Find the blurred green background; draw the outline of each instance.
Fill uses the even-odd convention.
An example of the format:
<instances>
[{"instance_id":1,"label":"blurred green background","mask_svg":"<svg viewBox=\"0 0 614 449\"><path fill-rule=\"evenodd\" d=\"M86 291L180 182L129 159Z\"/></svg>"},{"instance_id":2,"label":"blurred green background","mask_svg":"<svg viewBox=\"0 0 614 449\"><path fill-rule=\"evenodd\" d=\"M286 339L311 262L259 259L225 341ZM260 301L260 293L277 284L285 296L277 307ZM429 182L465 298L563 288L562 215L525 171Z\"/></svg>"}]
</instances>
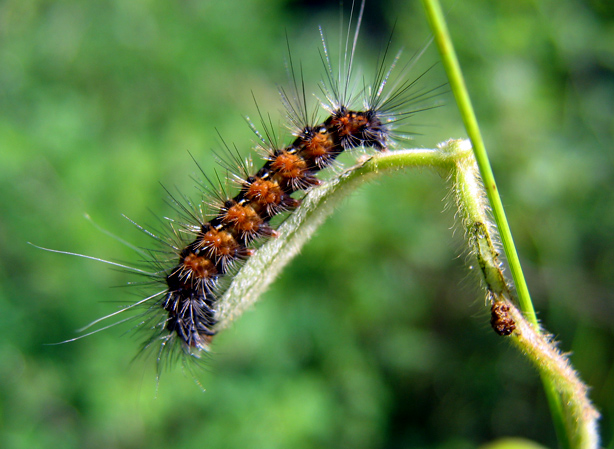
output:
<instances>
[{"instance_id":1,"label":"blurred green background","mask_svg":"<svg viewBox=\"0 0 614 449\"><path fill-rule=\"evenodd\" d=\"M210 173L214 168L211 150L220 146L216 130L247 153L254 139L242 115L256 116L252 91L261 109L283 123L276 85L286 83L284 60L287 32L295 60L302 60L310 90L321 77L317 24L335 34L339 23L338 2L149 0L121 1L4 0L0 6L0 448L472 448L505 436L528 438L551 448L557 443L537 374L490 326L483 297L465 263L461 236L450 231L454 220L442 178L428 170L399 173L360 189L331 217L256 306L216 339L208 369L200 377L205 393L179 368L164 374L157 389L152 359L131 361L140 346L128 323L64 346L44 346L76 336L75 329L140 297L134 288L113 288L134 279L101 263L40 251L25 242L135 264L139 256L83 219L87 212L99 226L138 246L150 247L152 242L120 216L125 214L144 226L174 214L159 183L196 196L192 178L198 171L188 152ZM603 445L612 448L614 422L614 6L605 0L447 2L447 14L539 316L592 389L590 394L602 414ZM428 40L429 33L419 1L369 1L357 65L372 71L377 52L395 24L395 47L405 46L408 54ZM429 147L449 138L466 136L450 94L440 97L445 106L413 118L419 136L410 145ZM444 78L439 64L427 76L434 87ZM424 57L425 68L439 59L433 46Z\"/></svg>"}]
</instances>

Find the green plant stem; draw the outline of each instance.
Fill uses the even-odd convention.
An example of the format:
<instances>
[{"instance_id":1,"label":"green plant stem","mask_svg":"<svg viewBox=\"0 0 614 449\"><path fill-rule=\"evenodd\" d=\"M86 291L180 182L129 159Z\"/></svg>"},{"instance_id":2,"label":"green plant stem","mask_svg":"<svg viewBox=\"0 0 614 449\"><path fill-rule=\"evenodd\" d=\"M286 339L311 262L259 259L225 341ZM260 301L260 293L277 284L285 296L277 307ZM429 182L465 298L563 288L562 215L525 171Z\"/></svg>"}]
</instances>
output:
<instances>
[{"instance_id":1,"label":"green plant stem","mask_svg":"<svg viewBox=\"0 0 614 449\"><path fill-rule=\"evenodd\" d=\"M462 152L456 148L468 141L449 141L447 147L441 148L459 155L454 166L451 170L450 180L452 192L455 198L457 206L457 216L461 223L468 246L468 250L475 260L480 270L483 282L492 300L497 301L503 299L511 301L512 297L508 283L504 276L495 246L497 235L488 213L489 207L484 194L484 188L478 173L473 155L461 157Z\"/></svg>"},{"instance_id":2,"label":"green plant stem","mask_svg":"<svg viewBox=\"0 0 614 449\"><path fill-rule=\"evenodd\" d=\"M496 229L489 220L488 206L470 142L451 140L432 150L420 149L380 153L365 160L309 192L301 204L278 229L278 237L268 241L251 257L233 278L232 282L220 299L216 317L219 323L217 329L225 328L246 309L251 306L324 220L335 208L339 202L363 183L383 174L412 167L434 168L450 181L471 253L478 263L483 281L490 295L498 302L502 301L509 306L519 331L515 331L511 339L527 359L536 366L543 378L550 380L557 398L559 393L564 397L565 407L561 409L565 433L573 443L572 448L596 449L597 445L596 420L598 416L587 397L587 390L569 364L568 359L558 351L555 344L517 310L512 302L509 284L503 274L493 242L497 241Z\"/></svg>"},{"instance_id":3,"label":"green plant stem","mask_svg":"<svg viewBox=\"0 0 614 449\"><path fill-rule=\"evenodd\" d=\"M595 449L599 448L599 440L597 424L599 414L588 398L587 387L581 381L566 357L562 355L550 337L537 329L525 319L523 315L512 303L508 303L510 309L509 313L515 322L517 329L511 341L542 373L542 378L546 377L551 380L562 399L564 406L564 424L572 448Z\"/></svg>"},{"instance_id":4,"label":"green plant stem","mask_svg":"<svg viewBox=\"0 0 614 449\"><path fill-rule=\"evenodd\" d=\"M520 306L527 319L537 326L537 320L528 289L499 194L482 137L454 48L438 0L423 0L429 22L439 49L445 69L468 135L472 143L475 156L490 203L495 221L498 227L502 242L514 281Z\"/></svg>"},{"instance_id":5,"label":"green plant stem","mask_svg":"<svg viewBox=\"0 0 614 449\"><path fill-rule=\"evenodd\" d=\"M439 49L446 72L469 137L472 142L476 159L492 209L493 215L499 230L504 251L514 280L520 308L529 321L538 329L538 323L528 289L498 191L485 147L465 84L460 67L440 5L437 0L422 0L436 42ZM553 419L559 442L564 449L570 448L570 437L566 429L563 409L561 398L551 380L542 374L542 381Z\"/></svg>"},{"instance_id":6,"label":"green plant stem","mask_svg":"<svg viewBox=\"0 0 614 449\"><path fill-rule=\"evenodd\" d=\"M257 251L238 272L220 300L217 313L218 329L225 328L255 302L283 268L297 253L302 246L341 200L359 185L383 173L410 167L427 167L440 168L443 173L448 173L458 155L430 149L417 149L383 153L377 157L369 158L360 165L352 168L319 187L312 189L304 199L300 207L291 214L278 229L278 237L270 240Z\"/></svg>"},{"instance_id":7,"label":"green plant stem","mask_svg":"<svg viewBox=\"0 0 614 449\"><path fill-rule=\"evenodd\" d=\"M497 240L496 228L490 222L488 215L488 205L483 194L483 188L474 157L461 157L457 160L450 177L451 185L457 204L458 216L461 221L469 248L480 269L481 276L490 298L494 301L497 310L506 310L505 323L511 318L514 326L510 340L539 371L543 379L548 379L556 389L555 393L562 398L564 426L563 430L569 439L571 448L598 448L597 420L599 415L588 398L587 388L571 366L567 357L560 352L551 338L532 323L513 304L510 289L503 273L493 241ZM448 150L461 154L453 149L460 143L452 141L448 143ZM502 302L508 309L499 308ZM501 319L501 315L496 315L496 319Z\"/></svg>"}]
</instances>

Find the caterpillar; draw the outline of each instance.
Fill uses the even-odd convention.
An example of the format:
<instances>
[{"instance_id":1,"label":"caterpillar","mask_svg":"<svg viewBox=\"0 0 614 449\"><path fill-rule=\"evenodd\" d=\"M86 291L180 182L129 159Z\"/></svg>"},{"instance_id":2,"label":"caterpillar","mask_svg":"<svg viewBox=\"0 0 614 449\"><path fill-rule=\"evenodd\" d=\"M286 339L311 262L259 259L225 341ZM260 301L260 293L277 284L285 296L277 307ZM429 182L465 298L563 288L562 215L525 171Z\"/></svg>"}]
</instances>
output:
<instances>
[{"instance_id":1,"label":"caterpillar","mask_svg":"<svg viewBox=\"0 0 614 449\"><path fill-rule=\"evenodd\" d=\"M137 307L144 308L138 327L150 333L143 343L143 352L154 349L159 369L183 355L183 360L199 361L209 350L216 333L218 301L237 269L256 252L259 244L278 235L270 220L282 214L291 213L302 203L297 195L321 184L319 172L332 166L342 153L361 147L375 151L388 151L408 134L398 129L413 115L429 107L424 104L438 93L439 86L432 89L420 88L419 83L427 72L415 78L406 77L419 53L406 66L400 67L401 53L391 54L390 41L385 45L371 82L356 83L353 71L357 44L365 7L365 0L358 6L353 5L345 39L343 60L335 68L325 33L320 29L322 63L325 75L319 86L323 96L313 110L309 107L302 73L296 69L289 49L288 67L291 83L290 89L279 88L279 92L293 135L292 141L284 145L279 143L273 128L259 111L262 133L250 124L257 137L259 151L263 156L263 164L257 169L252 169L252 163L241 159L239 151L222 141L224 150L220 158L222 168L231 173L228 179L238 187L238 193L229 195L219 174L213 179L197 164L204 177L200 187L206 199L195 203L184 196L167 193L180 218L168 221L164 232L149 231L133 222L137 227L155 239L159 247L148 252L149 270L104 261L144 276L148 283L160 285L159 291L125 308L92 322L84 330L106 319ZM324 119L318 119L319 109L325 112Z\"/></svg>"}]
</instances>

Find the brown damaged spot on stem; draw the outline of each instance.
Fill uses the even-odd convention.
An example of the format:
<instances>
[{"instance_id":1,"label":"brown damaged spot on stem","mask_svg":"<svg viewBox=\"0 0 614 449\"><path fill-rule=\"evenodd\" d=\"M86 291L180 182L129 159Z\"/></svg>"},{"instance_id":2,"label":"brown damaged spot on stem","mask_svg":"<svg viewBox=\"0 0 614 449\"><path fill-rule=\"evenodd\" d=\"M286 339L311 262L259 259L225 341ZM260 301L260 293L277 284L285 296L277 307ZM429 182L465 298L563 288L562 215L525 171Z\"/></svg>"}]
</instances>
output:
<instances>
[{"instance_id":1,"label":"brown damaged spot on stem","mask_svg":"<svg viewBox=\"0 0 614 449\"><path fill-rule=\"evenodd\" d=\"M498 302L494 302L491 308L491 325L496 334L503 336L508 336L512 334L516 328L516 324L509 314L510 308L503 300Z\"/></svg>"}]
</instances>

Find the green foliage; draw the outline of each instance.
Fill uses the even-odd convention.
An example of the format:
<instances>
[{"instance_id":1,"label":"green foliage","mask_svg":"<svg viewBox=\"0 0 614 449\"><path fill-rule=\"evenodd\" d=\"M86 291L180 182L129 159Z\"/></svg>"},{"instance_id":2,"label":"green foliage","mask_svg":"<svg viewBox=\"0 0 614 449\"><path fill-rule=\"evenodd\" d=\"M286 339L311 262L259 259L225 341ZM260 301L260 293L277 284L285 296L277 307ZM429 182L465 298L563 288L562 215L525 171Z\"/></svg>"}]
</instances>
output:
<instances>
[{"instance_id":1,"label":"green foliage","mask_svg":"<svg viewBox=\"0 0 614 449\"><path fill-rule=\"evenodd\" d=\"M441 214L445 183L430 173L397 174L361 189L333 215L258 304L216 340L209 370L201 376L205 394L178 370L163 376L156 396L154 362L130 361L139 345L127 324L68 345L42 346L76 336L73 330L138 298L139 288L109 289L132 279L101 264L38 251L25 242L122 261L139 260L131 250L97 230L81 217L87 211L98 224L140 247L151 242L121 217L122 212L143 225L157 225L156 216L173 216L158 182L196 195L190 176L197 171L187 151L212 171L211 148L219 148L216 130L247 153L252 137L241 115L256 115L250 94L253 90L262 110L280 118L275 83L284 83L285 29L313 87L319 78L317 24L333 29L337 21L337 6L322 11L284 2L41 1L6 0L0 4L0 318L0 446L4 448L59 447L267 447L473 447L506 435L522 436L553 448L555 438L536 374L488 328L481 297L458 254L461 236L451 239L452 212ZM605 2L475 2L449 5L448 19L540 319L564 343L601 413L604 445L612 439L614 410L613 332L614 272L613 135L612 10ZM368 70L396 19L395 42L418 47L429 37L421 5L383 3L382 9L369 5L359 64ZM451 98L447 106L416 117L421 135L410 145L430 147L447 138L465 136ZM426 56L427 64L438 60L434 50Z\"/></svg>"}]
</instances>

